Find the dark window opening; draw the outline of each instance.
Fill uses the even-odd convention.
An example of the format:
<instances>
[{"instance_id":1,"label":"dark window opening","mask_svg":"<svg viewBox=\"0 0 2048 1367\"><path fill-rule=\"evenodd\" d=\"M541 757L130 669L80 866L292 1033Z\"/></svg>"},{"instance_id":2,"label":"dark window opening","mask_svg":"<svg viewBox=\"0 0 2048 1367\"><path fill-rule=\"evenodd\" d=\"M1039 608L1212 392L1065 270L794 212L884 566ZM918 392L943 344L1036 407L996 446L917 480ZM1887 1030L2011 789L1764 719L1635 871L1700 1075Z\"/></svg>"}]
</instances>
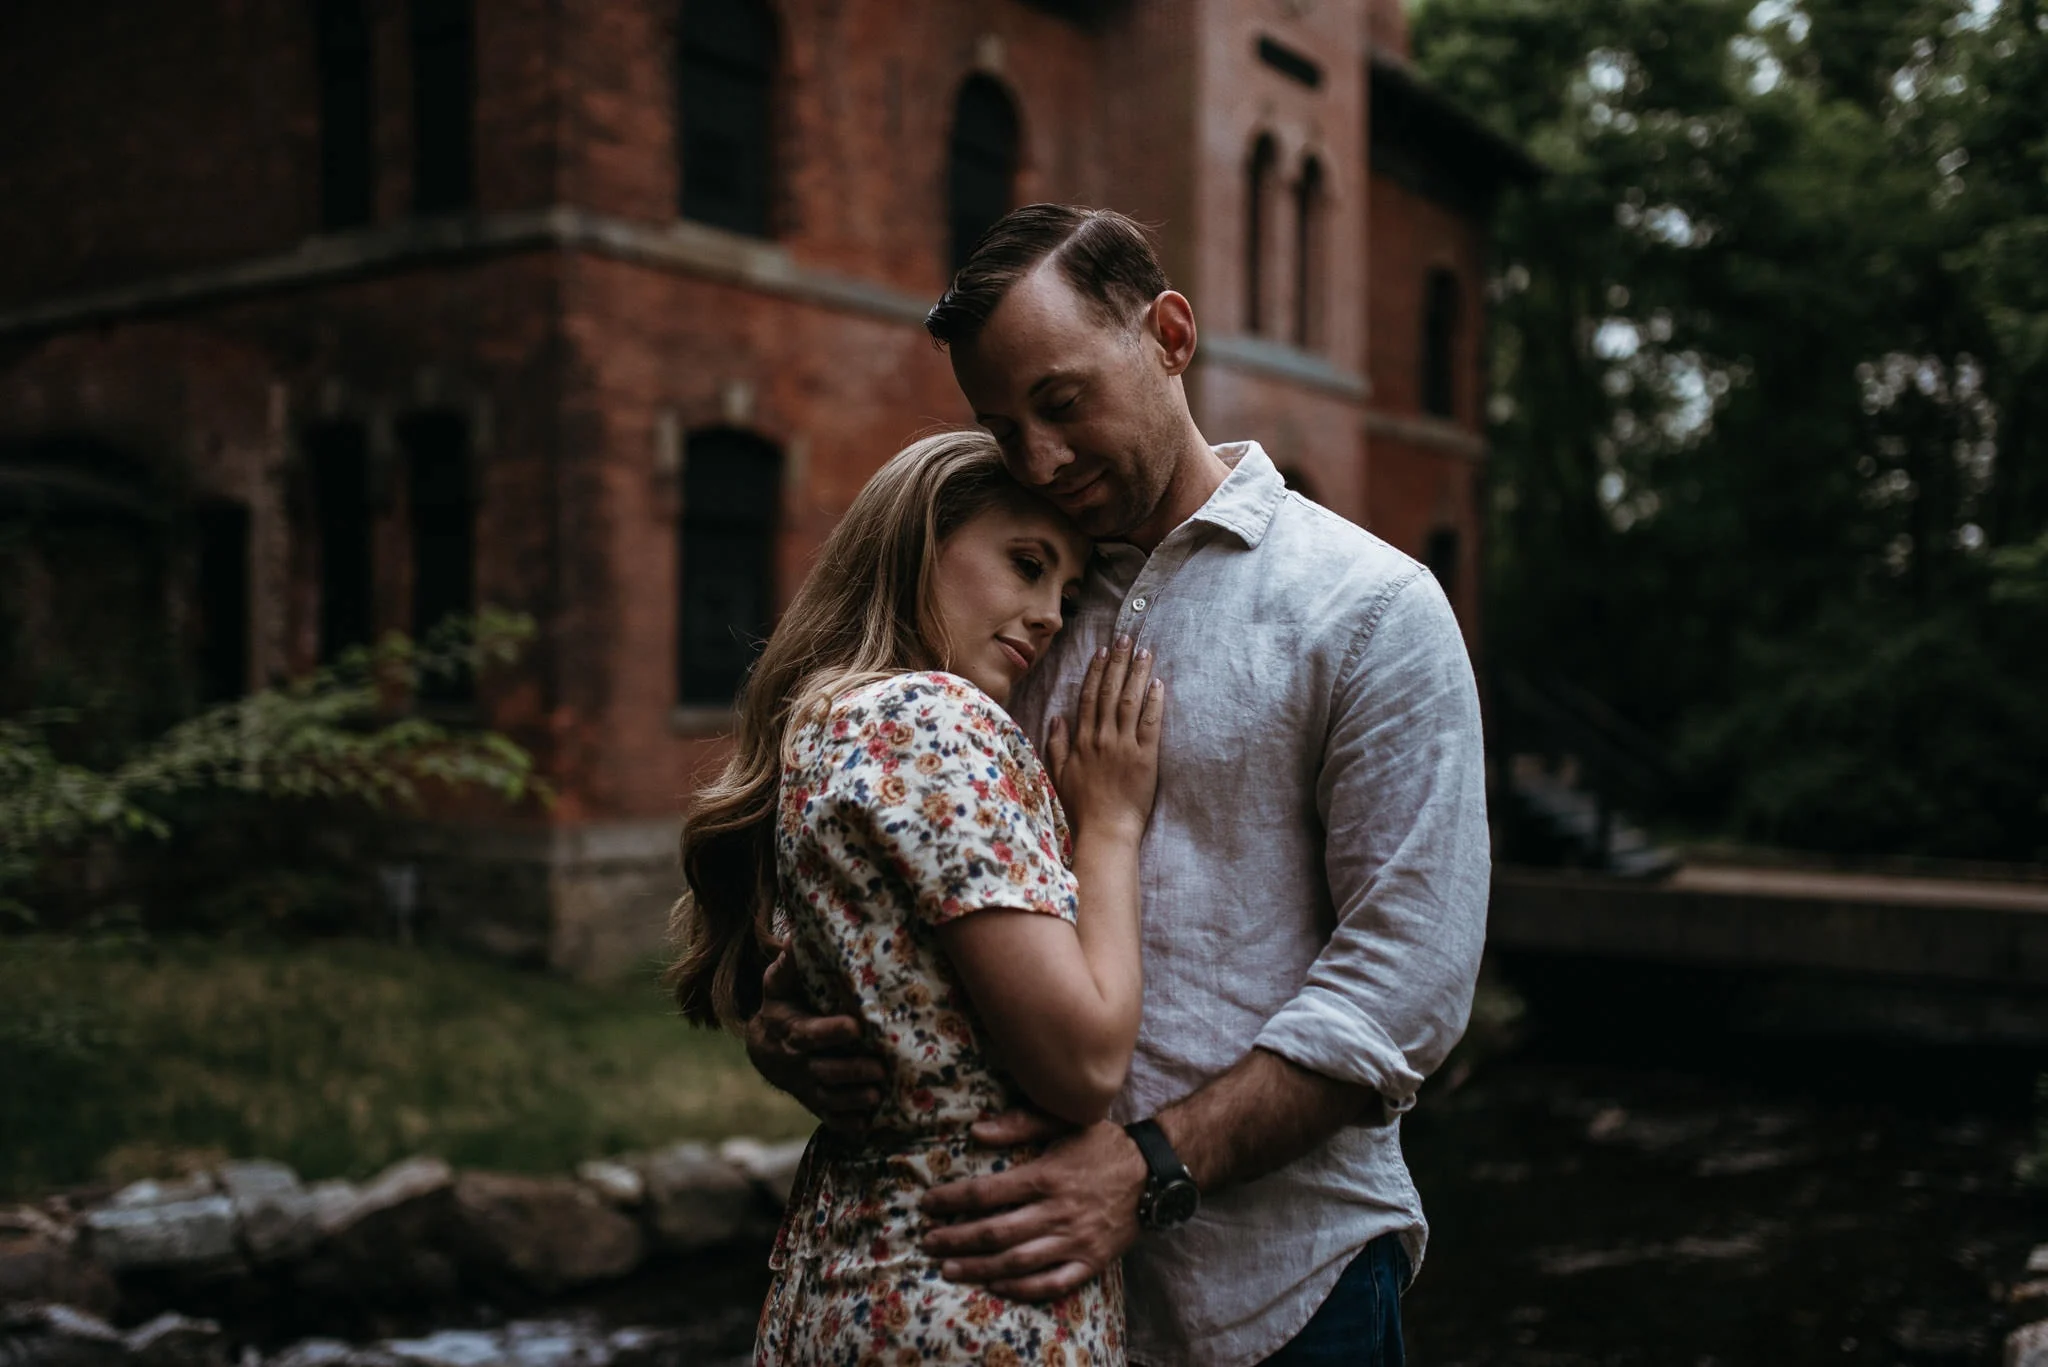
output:
<instances>
[{"instance_id":1,"label":"dark window opening","mask_svg":"<svg viewBox=\"0 0 2048 1367\"><path fill-rule=\"evenodd\" d=\"M1446 596L1455 603L1459 571L1460 539L1458 529L1451 527L1440 527L1429 532L1424 549L1424 562L1438 582Z\"/></svg>"},{"instance_id":2,"label":"dark window opening","mask_svg":"<svg viewBox=\"0 0 2048 1367\"><path fill-rule=\"evenodd\" d=\"M984 75L968 79L957 99L949 152L948 205L950 268L958 271L984 233L1011 210L1018 159L1019 124L1014 104L1000 85Z\"/></svg>"},{"instance_id":3,"label":"dark window opening","mask_svg":"<svg viewBox=\"0 0 2048 1367\"><path fill-rule=\"evenodd\" d=\"M731 705L760 646L772 626L775 609L775 547L781 489L781 458L774 445L747 433L720 428L691 435L687 445L679 553L678 698L683 705Z\"/></svg>"},{"instance_id":4,"label":"dark window opening","mask_svg":"<svg viewBox=\"0 0 2048 1367\"><path fill-rule=\"evenodd\" d=\"M467 426L457 414L435 412L415 415L400 425L400 437L408 466L412 554L412 630L416 641L425 641L451 617L468 617L475 612L475 507ZM425 701L460 702L472 696L473 682L465 672L453 676L427 677L420 682L420 696Z\"/></svg>"},{"instance_id":5,"label":"dark window opening","mask_svg":"<svg viewBox=\"0 0 2048 1367\"><path fill-rule=\"evenodd\" d=\"M1248 165L1247 178L1245 270L1246 274L1245 321L1247 332L1258 333L1265 331L1268 325L1264 275L1266 248L1266 229L1271 185L1277 162L1277 148L1271 136L1261 136L1255 144Z\"/></svg>"},{"instance_id":6,"label":"dark window opening","mask_svg":"<svg viewBox=\"0 0 2048 1367\"><path fill-rule=\"evenodd\" d=\"M1321 257L1321 223L1323 192L1323 173L1319 160L1310 157L1305 164L1296 187L1295 204L1295 344L1305 349L1320 341L1322 302L1320 292L1324 285Z\"/></svg>"},{"instance_id":7,"label":"dark window opening","mask_svg":"<svg viewBox=\"0 0 2048 1367\"><path fill-rule=\"evenodd\" d=\"M1286 77L1312 89L1319 87L1322 77L1320 65L1303 54L1263 35L1257 42L1257 56L1262 63Z\"/></svg>"},{"instance_id":8,"label":"dark window opening","mask_svg":"<svg viewBox=\"0 0 2048 1367\"><path fill-rule=\"evenodd\" d=\"M321 227L336 229L368 224L373 215L373 120L371 35L359 0L320 0L316 17L317 35L320 132Z\"/></svg>"},{"instance_id":9,"label":"dark window opening","mask_svg":"<svg viewBox=\"0 0 2048 1367\"><path fill-rule=\"evenodd\" d=\"M1460 301L1457 281L1449 270L1438 269L1430 272L1426 287L1422 349L1421 404L1426 413L1447 418L1455 416L1455 381Z\"/></svg>"},{"instance_id":10,"label":"dark window opening","mask_svg":"<svg viewBox=\"0 0 2048 1367\"><path fill-rule=\"evenodd\" d=\"M368 644L372 636L372 537L369 468L366 434L359 423L339 422L320 425L307 435L319 563L319 660L329 664L350 648Z\"/></svg>"},{"instance_id":11,"label":"dark window opening","mask_svg":"<svg viewBox=\"0 0 2048 1367\"><path fill-rule=\"evenodd\" d=\"M414 208L421 214L469 209L474 201L474 33L468 0L413 0L411 25L414 132Z\"/></svg>"},{"instance_id":12,"label":"dark window opening","mask_svg":"<svg viewBox=\"0 0 2048 1367\"><path fill-rule=\"evenodd\" d=\"M677 68L681 215L686 218L752 236L769 237L773 74L776 42L772 17L755 0L687 0L682 9Z\"/></svg>"},{"instance_id":13,"label":"dark window opening","mask_svg":"<svg viewBox=\"0 0 2048 1367\"><path fill-rule=\"evenodd\" d=\"M195 606L197 621L197 680L201 702L210 704L242 697L247 691L249 666L250 516L245 504L228 501L209 501L196 509L197 553Z\"/></svg>"}]
</instances>

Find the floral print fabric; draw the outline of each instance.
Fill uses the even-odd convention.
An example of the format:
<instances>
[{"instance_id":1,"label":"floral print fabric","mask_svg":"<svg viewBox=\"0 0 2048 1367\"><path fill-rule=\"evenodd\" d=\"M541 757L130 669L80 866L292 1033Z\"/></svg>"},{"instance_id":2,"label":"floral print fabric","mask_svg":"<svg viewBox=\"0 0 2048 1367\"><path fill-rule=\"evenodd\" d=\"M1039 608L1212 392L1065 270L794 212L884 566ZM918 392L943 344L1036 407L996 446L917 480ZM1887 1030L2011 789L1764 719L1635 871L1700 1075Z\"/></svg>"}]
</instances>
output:
<instances>
[{"instance_id":1,"label":"floral print fabric","mask_svg":"<svg viewBox=\"0 0 2048 1367\"><path fill-rule=\"evenodd\" d=\"M1029 1305L944 1280L918 1247L921 1196L931 1185L1003 1169L1035 1150L990 1151L974 1144L965 1131L974 1121L1022 1103L1022 1094L991 1058L978 1024L936 938L939 924L984 909L1021 910L1076 920L1078 904L1067 824L1050 781L1023 734L997 704L966 681L948 674L920 672L865 685L792 724L785 745L777 840L779 893L795 965L814 1003L858 1017L893 1073L869 1135L855 1142L819 1130L807 1151L773 1255L774 1278L756 1336L757 1367L905 1367L918 1363L1111 1367L1124 1363L1121 1282L1116 1269L1051 1305Z\"/></svg>"}]
</instances>

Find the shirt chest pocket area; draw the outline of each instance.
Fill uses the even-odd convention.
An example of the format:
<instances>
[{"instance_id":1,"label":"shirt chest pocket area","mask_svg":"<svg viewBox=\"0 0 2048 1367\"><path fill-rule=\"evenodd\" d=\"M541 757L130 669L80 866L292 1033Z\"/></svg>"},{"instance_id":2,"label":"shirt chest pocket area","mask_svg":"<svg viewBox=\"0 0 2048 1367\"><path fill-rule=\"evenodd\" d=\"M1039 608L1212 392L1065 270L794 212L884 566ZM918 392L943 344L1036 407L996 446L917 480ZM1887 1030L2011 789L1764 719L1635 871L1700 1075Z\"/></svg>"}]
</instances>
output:
<instances>
[{"instance_id":1,"label":"shirt chest pocket area","mask_svg":"<svg viewBox=\"0 0 2048 1367\"><path fill-rule=\"evenodd\" d=\"M1321 671L1312 655L1304 653L1300 632L1290 625L1238 622L1220 622L1168 647L1160 644L1161 671L1168 681L1166 729L1161 760L1162 804L1200 827L1203 813L1223 816L1240 826L1300 817L1298 796L1313 780L1323 721Z\"/></svg>"}]
</instances>

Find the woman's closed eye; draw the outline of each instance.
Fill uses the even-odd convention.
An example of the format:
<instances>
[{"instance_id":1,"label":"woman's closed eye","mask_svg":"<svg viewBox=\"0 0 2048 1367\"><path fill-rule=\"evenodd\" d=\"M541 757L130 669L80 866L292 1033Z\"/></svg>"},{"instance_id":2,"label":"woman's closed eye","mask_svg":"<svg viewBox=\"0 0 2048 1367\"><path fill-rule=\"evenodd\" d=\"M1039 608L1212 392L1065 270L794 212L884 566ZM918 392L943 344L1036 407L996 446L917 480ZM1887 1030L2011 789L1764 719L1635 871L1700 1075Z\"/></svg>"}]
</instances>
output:
<instances>
[{"instance_id":1,"label":"woman's closed eye","mask_svg":"<svg viewBox=\"0 0 2048 1367\"><path fill-rule=\"evenodd\" d=\"M1025 554L1013 555L1013 562L1027 583L1036 583L1041 579L1046 571L1046 565L1036 557Z\"/></svg>"}]
</instances>

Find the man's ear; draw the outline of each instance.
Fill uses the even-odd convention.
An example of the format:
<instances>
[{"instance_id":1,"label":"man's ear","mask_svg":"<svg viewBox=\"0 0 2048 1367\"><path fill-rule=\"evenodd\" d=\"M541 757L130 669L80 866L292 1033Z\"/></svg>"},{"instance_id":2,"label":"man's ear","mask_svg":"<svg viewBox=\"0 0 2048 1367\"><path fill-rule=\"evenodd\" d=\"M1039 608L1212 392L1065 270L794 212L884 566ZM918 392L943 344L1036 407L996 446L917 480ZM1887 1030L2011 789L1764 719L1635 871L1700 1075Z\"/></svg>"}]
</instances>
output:
<instances>
[{"instance_id":1,"label":"man's ear","mask_svg":"<svg viewBox=\"0 0 2048 1367\"><path fill-rule=\"evenodd\" d=\"M1182 374L1193 361L1197 344L1197 330L1191 303L1177 291L1167 290L1158 295L1148 307L1144 322L1145 332L1157 347L1166 374L1176 376Z\"/></svg>"}]
</instances>

